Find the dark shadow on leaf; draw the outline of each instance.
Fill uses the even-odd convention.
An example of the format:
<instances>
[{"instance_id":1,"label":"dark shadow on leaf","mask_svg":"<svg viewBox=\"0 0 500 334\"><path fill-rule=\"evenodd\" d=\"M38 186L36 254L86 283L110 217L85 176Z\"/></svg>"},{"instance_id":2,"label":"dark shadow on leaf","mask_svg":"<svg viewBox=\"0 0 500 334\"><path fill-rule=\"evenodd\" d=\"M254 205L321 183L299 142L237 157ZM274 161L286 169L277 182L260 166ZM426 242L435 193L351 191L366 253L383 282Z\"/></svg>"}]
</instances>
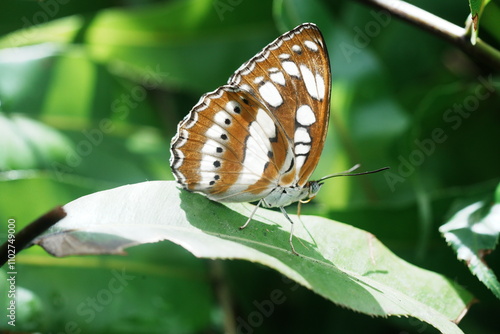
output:
<instances>
[{"instance_id":1,"label":"dark shadow on leaf","mask_svg":"<svg viewBox=\"0 0 500 334\"><path fill-rule=\"evenodd\" d=\"M300 256L291 253L289 242L289 231L281 228L280 224L271 222L256 214L248 226L243 231L238 228L247 221L247 216L232 210L220 203L211 201L202 195L181 191L180 195L181 201L181 208L185 211L188 221L194 226L209 234L245 245L277 259L301 276L310 286L314 287L315 292L330 299L332 295L337 295L332 300L341 305L352 305L354 296L361 301L358 309L365 309L373 314L385 315L385 312L368 289L378 290L355 278L338 268L318 251L315 245L308 241L294 237L294 245ZM227 254L228 258L238 258L232 254ZM300 224L295 215L290 217ZM307 221L305 220L304 224L307 229Z\"/></svg>"},{"instance_id":2,"label":"dark shadow on leaf","mask_svg":"<svg viewBox=\"0 0 500 334\"><path fill-rule=\"evenodd\" d=\"M281 229L280 225L267 219L258 213L254 216L252 220L246 228L242 230L239 228L247 221L250 211L242 213L233 210L220 203L212 201L202 195L184 191L180 191L181 204L181 208L186 214L187 220L194 226L207 233L218 236L221 238L238 242L268 254L287 253L292 256L289 240L289 230ZM315 245L294 235L294 245L299 253L299 255L308 250L307 255L316 257L321 255L315 250ZM294 216L296 224L300 224Z\"/></svg>"}]
</instances>

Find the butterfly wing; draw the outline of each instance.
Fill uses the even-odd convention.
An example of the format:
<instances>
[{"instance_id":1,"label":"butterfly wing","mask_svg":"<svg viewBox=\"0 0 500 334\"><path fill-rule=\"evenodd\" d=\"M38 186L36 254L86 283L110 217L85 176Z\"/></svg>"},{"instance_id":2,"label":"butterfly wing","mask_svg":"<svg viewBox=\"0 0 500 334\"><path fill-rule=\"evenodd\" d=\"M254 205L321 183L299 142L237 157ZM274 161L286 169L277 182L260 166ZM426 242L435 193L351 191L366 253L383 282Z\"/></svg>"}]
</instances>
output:
<instances>
[{"instance_id":1,"label":"butterfly wing","mask_svg":"<svg viewBox=\"0 0 500 334\"><path fill-rule=\"evenodd\" d=\"M276 187L279 174L279 166L285 165L285 160L292 158L292 151L285 134L272 115L265 110L265 106L248 93L236 87L226 85L201 97L199 102L179 125L177 134L172 140L170 164L177 181L188 190L202 193L211 199L216 201L249 202L263 198Z\"/></svg>"},{"instance_id":2,"label":"butterfly wing","mask_svg":"<svg viewBox=\"0 0 500 334\"><path fill-rule=\"evenodd\" d=\"M203 193L212 200L241 202L258 200L265 197L278 186L304 185L318 162L326 134L329 112L330 74L328 59L321 34L314 24L303 24L275 40L249 61L241 66L229 80L229 84L203 96L197 104L179 125L176 136L172 139L170 164L177 181L187 190Z\"/></svg>"},{"instance_id":3,"label":"butterfly wing","mask_svg":"<svg viewBox=\"0 0 500 334\"><path fill-rule=\"evenodd\" d=\"M287 186L293 185L304 186L317 165L326 137L329 117L331 82L331 77L328 53L321 33L315 25L310 23L305 23L279 37L246 63L241 66L229 80L229 84L237 86L246 91L264 104L281 125L293 148L294 158L294 168L281 175L280 185Z\"/></svg>"}]
</instances>

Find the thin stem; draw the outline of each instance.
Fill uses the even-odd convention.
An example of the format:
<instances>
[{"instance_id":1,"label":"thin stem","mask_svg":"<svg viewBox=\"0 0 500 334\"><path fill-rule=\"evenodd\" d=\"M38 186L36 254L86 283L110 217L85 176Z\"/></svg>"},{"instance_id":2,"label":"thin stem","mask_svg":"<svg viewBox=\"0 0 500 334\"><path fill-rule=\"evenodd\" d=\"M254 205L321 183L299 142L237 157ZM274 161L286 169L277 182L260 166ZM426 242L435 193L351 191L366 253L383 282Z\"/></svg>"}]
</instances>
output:
<instances>
[{"instance_id":1,"label":"thin stem","mask_svg":"<svg viewBox=\"0 0 500 334\"><path fill-rule=\"evenodd\" d=\"M475 45L472 44L468 35L466 29L458 26L420 8L403 1L397 0L356 0L356 1L381 9L386 10L391 14L422 29L426 30L439 37L455 45L473 57L496 69L500 69L500 51L489 45L478 37Z\"/></svg>"}]
</instances>

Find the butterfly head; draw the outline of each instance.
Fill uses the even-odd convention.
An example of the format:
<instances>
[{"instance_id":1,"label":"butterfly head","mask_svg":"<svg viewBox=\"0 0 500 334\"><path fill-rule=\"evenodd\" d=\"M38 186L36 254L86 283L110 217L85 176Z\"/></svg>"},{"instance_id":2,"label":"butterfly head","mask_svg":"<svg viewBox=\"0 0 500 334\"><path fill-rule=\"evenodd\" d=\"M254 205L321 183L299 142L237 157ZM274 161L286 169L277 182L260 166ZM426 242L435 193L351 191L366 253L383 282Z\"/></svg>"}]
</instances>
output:
<instances>
[{"instance_id":1,"label":"butterfly head","mask_svg":"<svg viewBox=\"0 0 500 334\"><path fill-rule=\"evenodd\" d=\"M314 199L324 183L320 180L316 181L310 181L306 184L305 188L307 188L308 192L306 197L300 200L301 203L307 203Z\"/></svg>"},{"instance_id":2,"label":"butterfly head","mask_svg":"<svg viewBox=\"0 0 500 334\"><path fill-rule=\"evenodd\" d=\"M346 171L339 173L333 174L323 177L316 181L309 181L305 186L308 190L308 194L305 198L300 200L301 203L307 203L313 199L317 194L323 185L325 180L335 177L340 176L353 176L369 174L376 173L390 168L388 167L384 167L376 170L364 172L356 173L351 173L355 170L361 166L358 164Z\"/></svg>"}]
</instances>

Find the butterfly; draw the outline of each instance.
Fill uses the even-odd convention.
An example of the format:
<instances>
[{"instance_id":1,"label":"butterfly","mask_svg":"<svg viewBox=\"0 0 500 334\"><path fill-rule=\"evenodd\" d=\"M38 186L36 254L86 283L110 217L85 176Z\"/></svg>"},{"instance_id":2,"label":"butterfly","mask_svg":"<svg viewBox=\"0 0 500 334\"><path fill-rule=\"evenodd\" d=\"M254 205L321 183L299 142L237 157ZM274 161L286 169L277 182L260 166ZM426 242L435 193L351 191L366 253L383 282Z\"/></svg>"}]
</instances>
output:
<instances>
[{"instance_id":1,"label":"butterfly","mask_svg":"<svg viewBox=\"0 0 500 334\"><path fill-rule=\"evenodd\" d=\"M308 181L317 165L326 139L330 106L331 74L328 54L323 36L314 23L304 23L280 36L238 69L230 78L226 84L202 96L199 101L179 124L171 145L170 167L177 182L186 190L203 194L212 200L220 202L258 202L254 210L242 228L246 227L258 207L278 207L291 224L290 241L292 253L297 254L293 245L293 222L283 207L295 202L307 202L317 194L326 178L342 175L356 175L368 173L347 174L353 170L328 176L316 181Z\"/></svg>"}]
</instances>

